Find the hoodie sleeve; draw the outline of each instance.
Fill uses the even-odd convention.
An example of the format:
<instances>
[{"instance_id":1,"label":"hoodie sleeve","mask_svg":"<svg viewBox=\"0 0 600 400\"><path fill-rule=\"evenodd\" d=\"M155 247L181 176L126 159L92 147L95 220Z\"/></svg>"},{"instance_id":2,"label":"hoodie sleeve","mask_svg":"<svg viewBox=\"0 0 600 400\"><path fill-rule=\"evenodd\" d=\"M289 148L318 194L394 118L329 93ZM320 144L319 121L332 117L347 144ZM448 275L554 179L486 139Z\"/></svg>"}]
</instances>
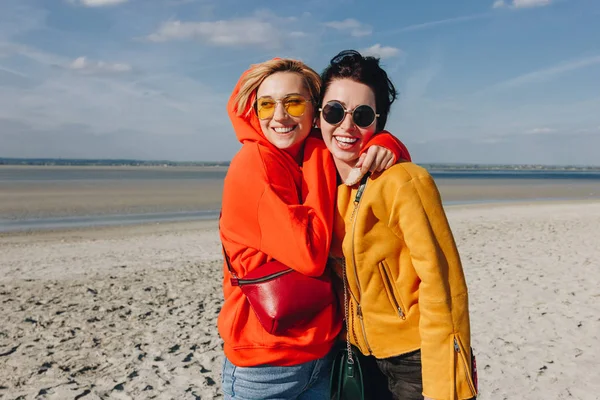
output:
<instances>
[{"instance_id":1,"label":"hoodie sleeve","mask_svg":"<svg viewBox=\"0 0 600 400\"><path fill-rule=\"evenodd\" d=\"M306 275L319 276L324 271L329 251L332 232L333 216L336 188L336 174L335 167L323 142L315 139L308 139L305 145L302 180L302 194L298 192L291 178L287 179L287 184L278 179L284 172L269 168L265 170L269 184L266 186L258 207L258 218L261 234L260 250L277 260ZM295 205L294 198L300 200Z\"/></svg>"},{"instance_id":2,"label":"hoodie sleeve","mask_svg":"<svg viewBox=\"0 0 600 400\"><path fill-rule=\"evenodd\" d=\"M394 153L395 159L394 163L400 161L398 160L412 161L410 154L406 146L399 139L394 136L389 132L385 131L381 131L379 134L373 135L365 147L361 152L361 154L365 153L370 147L374 146L378 146L383 147L389 150Z\"/></svg>"}]
</instances>

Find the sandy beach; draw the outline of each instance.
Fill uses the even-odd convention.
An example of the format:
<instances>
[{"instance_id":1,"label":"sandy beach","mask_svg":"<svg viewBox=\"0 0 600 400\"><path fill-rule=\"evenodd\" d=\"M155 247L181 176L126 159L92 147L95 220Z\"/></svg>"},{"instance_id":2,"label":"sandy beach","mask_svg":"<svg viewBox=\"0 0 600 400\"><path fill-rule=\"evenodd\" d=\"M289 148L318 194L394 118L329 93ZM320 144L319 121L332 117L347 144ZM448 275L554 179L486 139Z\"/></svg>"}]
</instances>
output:
<instances>
[{"instance_id":1,"label":"sandy beach","mask_svg":"<svg viewBox=\"0 0 600 400\"><path fill-rule=\"evenodd\" d=\"M222 269L216 221L62 231L2 234L0 240L0 399L220 399L221 343L216 328L216 317L220 309ZM600 333L600 201L447 207L447 211L460 250L470 291L473 344L478 358L480 399L600 399L598 368Z\"/></svg>"}]
</instances>

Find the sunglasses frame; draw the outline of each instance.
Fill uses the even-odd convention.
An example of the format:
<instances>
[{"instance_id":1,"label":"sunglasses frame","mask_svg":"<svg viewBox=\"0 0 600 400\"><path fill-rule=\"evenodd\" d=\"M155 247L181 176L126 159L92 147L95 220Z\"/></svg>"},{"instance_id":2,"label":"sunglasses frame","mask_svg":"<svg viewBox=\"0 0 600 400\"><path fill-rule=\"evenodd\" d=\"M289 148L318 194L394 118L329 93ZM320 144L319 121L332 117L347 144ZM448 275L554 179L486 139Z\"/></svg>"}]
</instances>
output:
<instances>
[{"instance_id":1,"label":"sunglasses frame","mask_svg":"<svg viewBox=\"0 0 600 400\"><path fill-rule=\"evenodd\" d=\"M374 108L369 105L365 104L358 105L354 109L350 110L346 109L344 105L340 102L336 100L331 100L326 103L324 107L319 108L319 112L323 113L324 108L328 105L332 103L338 104L342 109L344 111L344 115L342 119L337 123L331 123L324 118L327 123L333 126L339 126L345 119L347 114L351 114L352 118L351 119L353 124L360 128L364 129L370 127L377 119L380 115L375 112ZM372 111L374 116L373 120L368 125L364 126L357 124L354 117L354 112L360 107L369 107Z\"/></svg>"},{"instance_id":2,"label":"sunglasses frame","mask_svg":"<svg viewBox=\"0 0 600 400\"><path fill-rule=\"evenodd\" d=\"M255 109L257 117L261 120L265 120L273 118L278 103L282 104L284 111L287 115L293 118L299 118L303 116L306 111L306 107L307 103L313 104L311 103L313 102L309 100L301 94L291 93L277 100L274 99L270 96L261 96L255 100ZM301 115L296 116L290 115L284 104L284 101L291 97L298 97L304 99L304 110ZM259 108L258 104L259 100L265 98L271 99L275 102L275 106L273 110L273 114L271 116L261 119L259 116Z\"/></svg>"}]
</instances>

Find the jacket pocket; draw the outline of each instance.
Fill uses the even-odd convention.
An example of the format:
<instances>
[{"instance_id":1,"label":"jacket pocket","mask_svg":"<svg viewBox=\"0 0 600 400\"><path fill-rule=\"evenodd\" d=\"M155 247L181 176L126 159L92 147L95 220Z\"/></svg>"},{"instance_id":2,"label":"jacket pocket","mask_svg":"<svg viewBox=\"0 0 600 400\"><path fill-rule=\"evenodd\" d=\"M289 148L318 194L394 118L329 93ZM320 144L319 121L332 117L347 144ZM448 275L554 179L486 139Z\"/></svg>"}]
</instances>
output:
<instances>
[{"instance_id":1,"label":"jacket pocket","mask_svg":"<svg viewBox=\"0 0 600 400\"><path fill-rule=\"evenodd\" d=\"M460 340L459 335L454 335L455 370L456 387L456 391L459 396L458 398L471 398L477 396L477 391L474 383L471 359L472 355L465 351L465 349Z\"/></svg>"},{"instance_id":2,"label":"jacket pocket","mask_svg":"<svg viewBox=\"0 0 600 400\"><path fill-rule=\"evenodd\" d=\"M391 275L388 270L384 260L378 265L383 283L384 287L390 302L394 309L396 313L400 318L404 320L406 319L405 310L401 301L399 297L395 294L393 281L391 279Z\"/></svg>"}]
</instances>

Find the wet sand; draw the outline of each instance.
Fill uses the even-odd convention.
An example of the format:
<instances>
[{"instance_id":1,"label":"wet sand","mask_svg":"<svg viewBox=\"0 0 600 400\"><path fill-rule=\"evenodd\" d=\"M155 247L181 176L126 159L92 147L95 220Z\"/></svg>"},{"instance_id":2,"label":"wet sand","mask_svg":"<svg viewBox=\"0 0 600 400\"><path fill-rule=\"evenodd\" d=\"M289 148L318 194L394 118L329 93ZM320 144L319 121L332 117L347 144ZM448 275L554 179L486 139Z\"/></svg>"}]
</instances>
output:
<instances>
[{"instance_id":1,"label":"wet sand","mask_svg":"<svg viewBox=\"0 0 600 400\"><path fill-rule=\"evenodd\" d=\"M104 215L111 214L144 214L206 210L219 210L220 206L223 184L222 180L205 179L201 180L166 180L151 180L117 181L119 180L36 182L0 182L0 219L21 219ZM515 201L541 199L600 199L600 181L554 182L545 182L538 180L503 180L455 179L436 179L445 204Z\"/></svg>"},{"instance_id":2,"label":"wet sand","mask_svg":"<svg viewBox=\"0 0 600 400\"><path fill-rule=\"evenodd\" d=\"M20 219L52 217L101 215L106 214L132 214L208 210L220 209L222 181L212 180L195 181L189 180L157 181L110 181L88 182L24 182L12 183L0 182L0 219Z\"/></svg>"}]
</instances>

